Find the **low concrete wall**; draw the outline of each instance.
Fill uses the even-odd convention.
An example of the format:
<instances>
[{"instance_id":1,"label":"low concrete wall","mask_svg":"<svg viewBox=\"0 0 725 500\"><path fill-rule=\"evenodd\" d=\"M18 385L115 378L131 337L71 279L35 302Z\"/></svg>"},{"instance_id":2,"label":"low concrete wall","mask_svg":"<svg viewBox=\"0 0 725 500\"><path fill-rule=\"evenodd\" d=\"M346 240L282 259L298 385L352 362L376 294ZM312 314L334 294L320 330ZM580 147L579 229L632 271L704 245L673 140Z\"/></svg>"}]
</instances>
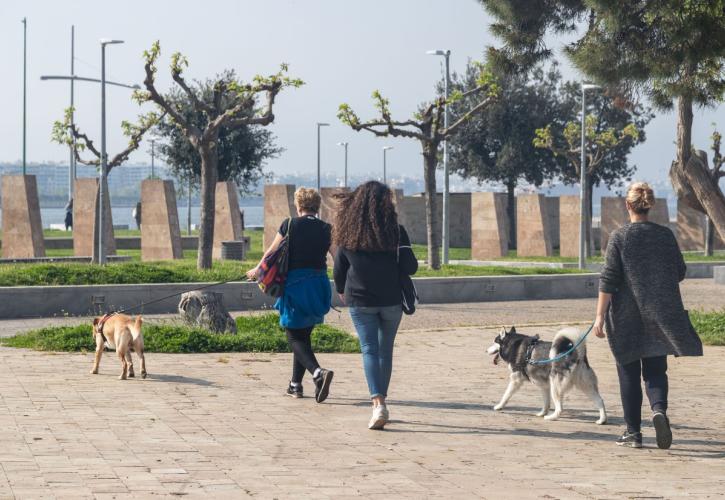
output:
<instances>
[{"instance_id":1,"label":"low concrete wall","mask_svg":"<svg viewBox=\"0 0 725 500\"><path fill-rule=\"evenodd\" d=\"M117 285L52 286L44 287L0 287L0 317L5 319L39 317L70 316L85 316L135 306L142 302L148 302L203 286L205 283L180 283L175 284ZM484 277L414 278L422 304L475 302L522 300L542 300L593 297L597 294L598 274L580 274L574 275L508 276ZM209 290L223 293L225 306L230 310L237 311L270 308L275 300L263 294L254 283L236 282L213 287ZM174 296L131 312L146 314L176 313L179 297ZM340 306L339 298L334 293L334 302Z\"/></svg>"},{"instance_id":2,"label":"low concrete wall","mask_svg":"<svg viewBox=\"0 0 725 500\"><path fill-rule=\"evenodd\" d=\"M532 268L573 269L578 267L578 263L564 262L547 262L525 261L485 261L463 260L451 261L452 264L476 266L511 267ZM700 279L713 277L713 270L719 266L725 266L725 262L688 262L687 266L686 279ZM587 270L597 273L601 272L602 264L589 262L586 266Z\"/></svg>"},{"instance_id":3,"label":"low concrete wall","mask_svg":"<svg viewBox=\"0 0 725 500\"><path fill-rule=\"evenodd\" d=\"M716 284L725 285L725 266L716 266L718 267L714 267L713 274L714 279Z\"/></svg>"},{"instance_id":4,"label":"low concrete wall","mask_svg":"<svg viewBox=\"0 0 725 500\"><path fill-rule=\"evenodd\" d=\"M116 248L124 250L140 250L141 246L141 239L137 236L128 236L124 237L116 237ZM51 237L44 240L46 249L73 249L73 242L72 238L60 237ZM198 247L198 236L186 236L182 235L182 249L187 250L196 250ZM3 243L0 240L0 249Z\"/></svg>"}]
</instances>

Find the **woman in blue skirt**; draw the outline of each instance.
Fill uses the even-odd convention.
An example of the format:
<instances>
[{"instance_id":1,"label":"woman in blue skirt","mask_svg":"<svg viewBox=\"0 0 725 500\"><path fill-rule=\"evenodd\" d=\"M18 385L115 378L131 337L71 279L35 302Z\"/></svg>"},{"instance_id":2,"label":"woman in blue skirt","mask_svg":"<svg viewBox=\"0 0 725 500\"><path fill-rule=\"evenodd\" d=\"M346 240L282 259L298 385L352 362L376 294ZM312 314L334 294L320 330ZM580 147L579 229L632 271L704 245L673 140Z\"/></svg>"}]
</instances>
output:
<instances>
[{"instance_id":1,"label":"woman in blue skirt","mask_svg":"<svg viewBox=\"0 0 725 500\"><path fill-rule=\"evenodd\" d=\"M287 219L282 223L274 240L258 265L246 273L249 279L256 279L261 262L270 254L277 250L284 237L289 234L289 267L283 294L276 302L275 307L280 313L280 323L286 330L288 340L293 353L293 363L292 376L287 389L286 394L295 398L303 397L302 380L306 370L312 374L315 385L315 398L319 404L327 398L334 372L321 368L312 349L311 334L315 326L324 322L324 317L331 307L331 289L327 271L326 257L331 243L331 226L317 217L322 199L315 189L299 188L295 193L295 201L298 217Z\"/></svg>"}]
</instances>

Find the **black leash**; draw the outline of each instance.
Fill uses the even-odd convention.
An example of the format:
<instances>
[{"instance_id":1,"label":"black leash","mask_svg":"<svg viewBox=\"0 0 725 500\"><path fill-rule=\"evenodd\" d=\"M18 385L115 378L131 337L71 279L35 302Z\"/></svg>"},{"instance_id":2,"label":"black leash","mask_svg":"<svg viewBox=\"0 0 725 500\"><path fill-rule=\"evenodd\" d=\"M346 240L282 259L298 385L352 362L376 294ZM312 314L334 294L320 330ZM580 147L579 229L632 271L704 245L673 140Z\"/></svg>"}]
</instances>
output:
<instances>
[{"instance_id":1,"label":"black leash","mask_svg":"<svg viewBox=\"0 0 725 500\"><path fill-rule=\"evenodd\" d=\"M235 278L210 284L176 293L157 299L151 301L138 304L134 306L123 309L115 312L114 314L121 314L156 303L190 292L197 291L221 285L239 281L243 282L250 281L245 277L241 278L243 279Z\"/></svg>"}]
</instances>

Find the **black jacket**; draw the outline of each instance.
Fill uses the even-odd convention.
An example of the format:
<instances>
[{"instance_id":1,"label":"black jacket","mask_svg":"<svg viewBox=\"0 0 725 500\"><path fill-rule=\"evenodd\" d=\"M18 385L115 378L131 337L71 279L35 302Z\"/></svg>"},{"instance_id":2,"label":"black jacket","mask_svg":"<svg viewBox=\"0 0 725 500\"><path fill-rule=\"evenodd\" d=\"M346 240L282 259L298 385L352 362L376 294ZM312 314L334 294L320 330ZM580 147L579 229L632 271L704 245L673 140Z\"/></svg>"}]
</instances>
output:
<instances>
[{"instance_id":1,"label":"black jacket","mask_svg":"<svg viewBox=\"0 0 725 500\"><path fill-rule=\"evenodd\" d=\"M353 251L338 247L334 262L334 279L337 292L344 295L346 305L358 307L375 307L399 305L402 303L401 296L400 274L414 275L418 268L418 262L410 246L410 240L402 224L400 230L400 247L398 252L379 252Z\"/></svg>"}]
</instances>

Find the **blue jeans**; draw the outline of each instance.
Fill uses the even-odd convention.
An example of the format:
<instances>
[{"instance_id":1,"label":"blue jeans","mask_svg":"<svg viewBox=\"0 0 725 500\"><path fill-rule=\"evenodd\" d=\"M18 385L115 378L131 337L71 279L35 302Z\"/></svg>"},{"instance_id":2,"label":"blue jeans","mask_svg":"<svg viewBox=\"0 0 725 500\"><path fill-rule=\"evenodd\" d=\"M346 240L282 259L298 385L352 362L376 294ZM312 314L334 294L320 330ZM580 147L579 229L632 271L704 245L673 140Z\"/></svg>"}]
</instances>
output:
<instances>
[{"instance_id":1,"label":"blue jeans","mask_svg":"<svg viewBox=\"0 0 725 500\"><path fill-rule=\"evenodd\" d=\"M373 307L350 307L349 312L360 341L363 360L364 370L371 397L386 397L391 377L394 340L402 317L402 310L400 305L393 306Z\"/></svg>"}]
</instances>

